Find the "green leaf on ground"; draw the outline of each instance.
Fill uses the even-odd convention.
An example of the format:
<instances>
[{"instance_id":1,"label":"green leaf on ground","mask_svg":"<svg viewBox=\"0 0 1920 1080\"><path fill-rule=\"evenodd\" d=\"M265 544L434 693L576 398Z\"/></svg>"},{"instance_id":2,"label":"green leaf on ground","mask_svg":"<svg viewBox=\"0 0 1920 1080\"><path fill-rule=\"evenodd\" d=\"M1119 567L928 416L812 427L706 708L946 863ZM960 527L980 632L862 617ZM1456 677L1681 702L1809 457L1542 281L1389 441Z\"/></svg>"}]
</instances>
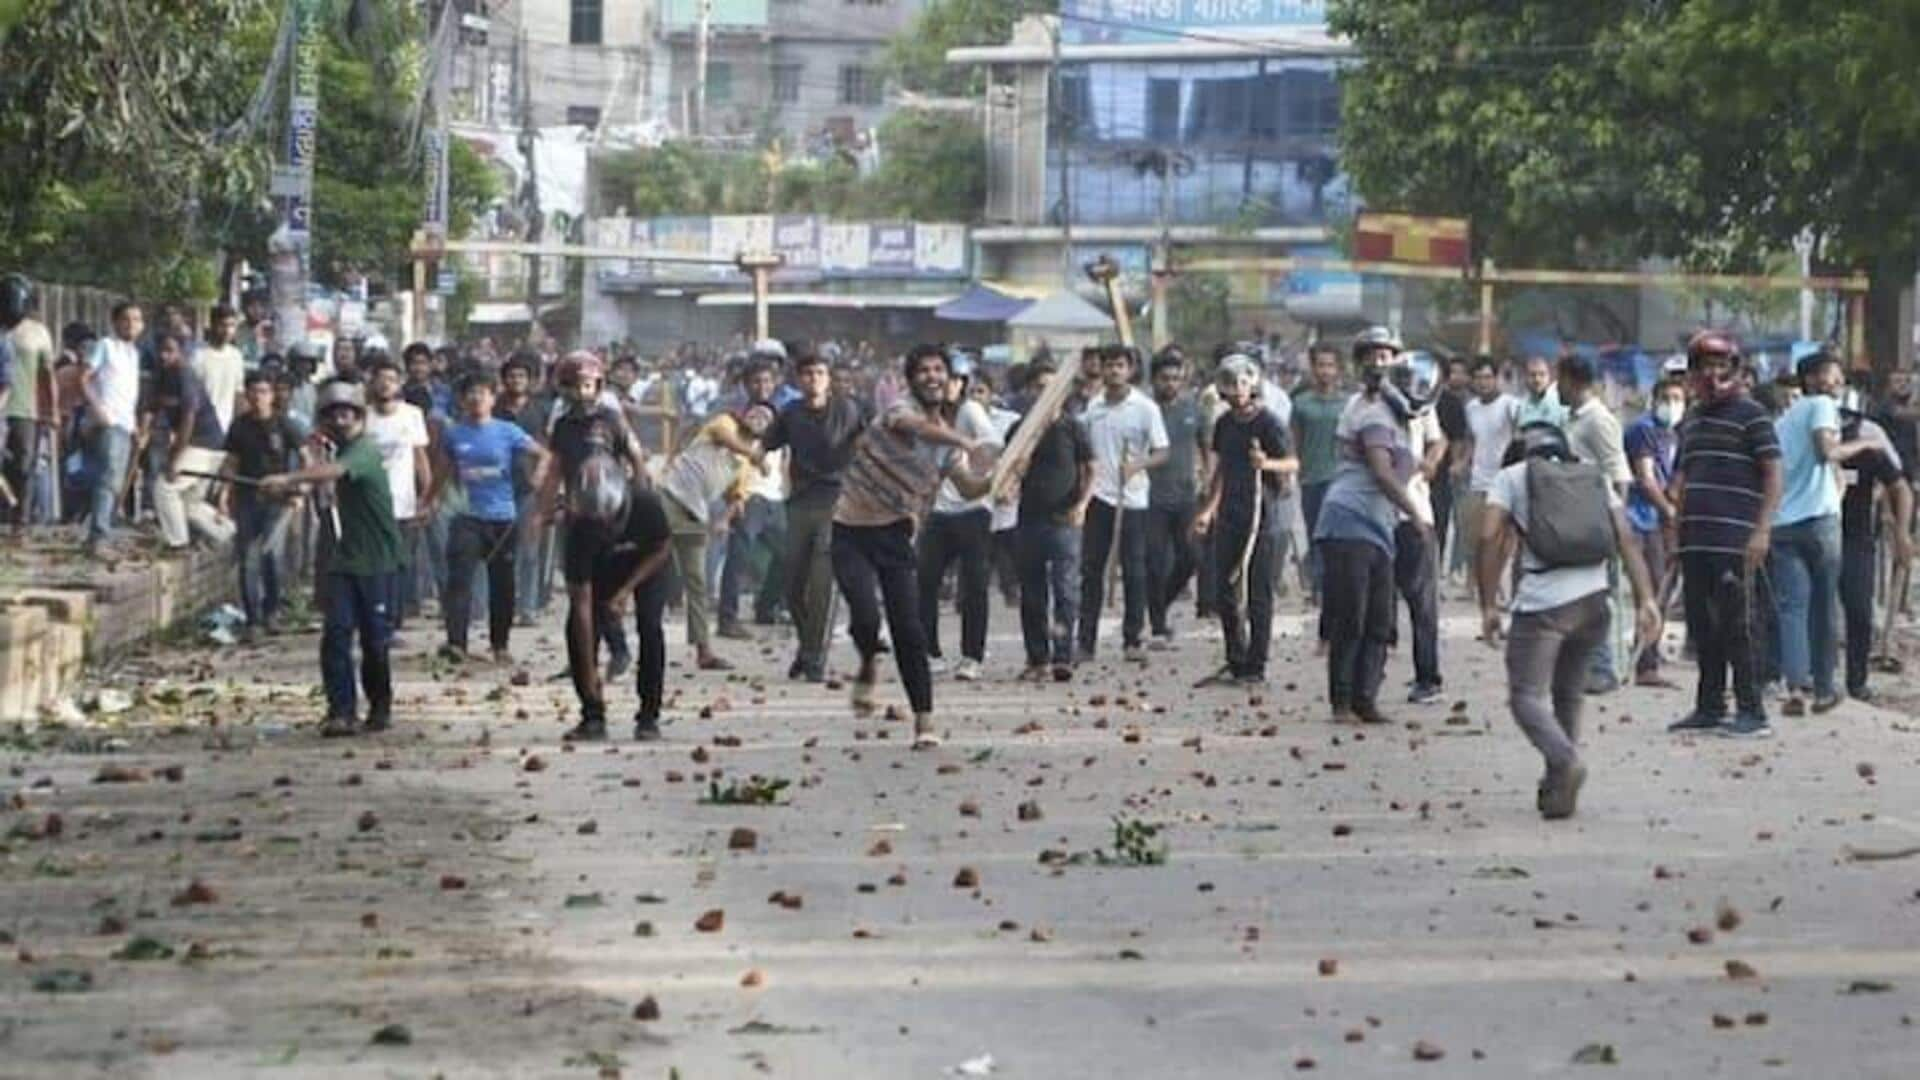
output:
<instances>
[{"instance_id":1,"label":"green leaf on ground","mask_svg":"<svg viewBox=\"0 0 1920 1080\"><path fill-rule=\"evenodd\" d=\"M173 947L157 939L142 935L133 938L111 955L113 959L132 962L161 960L173 958L176 951Z\"/></svg>"}]
</instances>

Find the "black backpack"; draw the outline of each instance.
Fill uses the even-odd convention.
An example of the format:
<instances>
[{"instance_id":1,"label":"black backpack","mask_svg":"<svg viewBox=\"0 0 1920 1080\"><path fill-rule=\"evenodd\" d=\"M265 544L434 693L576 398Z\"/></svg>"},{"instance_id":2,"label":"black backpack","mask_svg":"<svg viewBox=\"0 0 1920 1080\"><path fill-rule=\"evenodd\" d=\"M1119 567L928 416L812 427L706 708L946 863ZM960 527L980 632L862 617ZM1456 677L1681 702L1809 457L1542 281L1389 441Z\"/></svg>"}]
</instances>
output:
<instances>
[{"instance_id":1,"label":"black backpack","mask_svg":"<svg viewBox=\"0 0 1920 1080\"><path fill-rule=\"evenodd\" d=\"M1616 540L1607 478L1597 465L1535 457L1526 462L1526 482L1529 522L1523 536L1529 551L1548 568L1592 565L1606 560L1614 553Z\"/></svg>"}]
</instances>

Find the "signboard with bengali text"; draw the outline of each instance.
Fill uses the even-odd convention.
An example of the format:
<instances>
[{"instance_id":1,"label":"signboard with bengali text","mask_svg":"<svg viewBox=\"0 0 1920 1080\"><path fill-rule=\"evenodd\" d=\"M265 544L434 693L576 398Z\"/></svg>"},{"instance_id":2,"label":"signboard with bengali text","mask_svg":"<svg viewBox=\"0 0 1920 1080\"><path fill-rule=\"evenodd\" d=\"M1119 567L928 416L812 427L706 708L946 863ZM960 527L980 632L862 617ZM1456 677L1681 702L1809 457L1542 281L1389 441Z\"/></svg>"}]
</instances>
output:
<instances>
[{"instance_id":1,"label":"signboard with bengali text","mask_svg":"<svg viewBox=\"0 0 1920 1080\"><path fill-rule=\"evenodd\" d=\"M620 232L627 231L626 245L731 259L744 251L776 251L785 259L774 280L792 283L861 278L928 279L966 278L970 271L970 234L967 226L953 223L835 222L813 215L736 215L707 217L613 218L591 221L586 234L611 245ZM592 269L603 286L617 288L652 284L736 283L744 278L730 265L698 265L607 259L595 261Z\"/></svg>"}]
</instances>

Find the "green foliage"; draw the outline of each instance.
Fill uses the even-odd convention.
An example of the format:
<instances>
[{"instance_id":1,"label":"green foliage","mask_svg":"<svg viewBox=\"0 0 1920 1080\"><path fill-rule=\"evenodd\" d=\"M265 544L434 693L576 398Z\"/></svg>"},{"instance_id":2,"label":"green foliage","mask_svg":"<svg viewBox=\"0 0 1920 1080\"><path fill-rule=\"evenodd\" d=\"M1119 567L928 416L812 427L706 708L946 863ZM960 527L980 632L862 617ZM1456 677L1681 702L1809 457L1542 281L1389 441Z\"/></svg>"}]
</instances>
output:
<instances>
[{"instance_id":1,"label":"green foliage","mask_svg":"<svg viewBox=\"0 0 1920 1080\"><path fill-rule=\"evenodd\" d=\"M1363 60L1343 78L1342 161L1372 206L1472 218L1476 253L1522 265L1621 265L1641 256L1666 255L1708 268L1757 270L1807 228L1822 239L1825 265L1866 268L1874 280L1868 331L1871 352L1885 363L1899 329L1893 291L1911 280L1920 243L1920 172L1912 167L1912 148L1920 142L1920 71L1906 61L1920 46L1920 24L1871 6L1816 9L1792 0L1585 0L1331 0L1329 27L1353 40Z\"/></svg>"},{"instance_id":2,"label":"green foliage","mask_svg":"<svg viewBox=\"0 0 1920 1080\"><path fill-rule=\"evenodd\" d=\"M724 788L716 781L710 781L708 793L700 802L716 805L776 805L782 802L781 795L792 784L787 778L753 775L745 781L730 781Z\"/></svg>"},{"instance_id":3,"label":"green foliage","mask_svg":"<svg viewBox=\"0 0 1920 1080\"><path fill-rule=\"evenodd\" d=\"M824 162L784 159L774 152L712 153L681 142L609 157L601 167L600 203L609 210L624 208L634 217L719 214L806 213L849 219L895 218L922 221L971 221L977 218L985 199L985 143L976 123L967 116L944 112L898 110L879 129L880 168L863 178L849 161L837 157Z\"/></svg>"},{"instance_id":4,"label":"green foliage","mask_svg":"<svg viewBox=\"0 0 1920 1080\"><path fill-rule=\"evenodd\" d=\"M888 73L908 90L939 95L979 94L984 88L984 70L976 66L949 65L945 53L955 47L1005 44L1015 23L1025 15L1057 12L1057 0L929 0L909 29L894 39L888 49Z\"/></svg>"},{"instance_id":5,"label":"green foliage","mask_svg":"<svg viewBox=\"0 0 1920 1080\"><path fill-rule=\"evenodd\" d=\"M1231 290L1230 283L1224 275L1213 273L1187 273L1176 276L1167 292L1169 326L1174 340L1185 344L1191 353L1198 353L1216 343L1227 340L1231 327L1229 304Z\"/></svg>"},{"instance_id":6,"label":"green foliage","mask_svg":"<svg viewBox=\"0 0 1920 1080\"><path fill-rule=\"evenodd\" d=\"M268 66L285 7L280 0L0 0L0 101L39 103L0 113L0 263L59 281L97 284L145 297L202 300L216 295L221 252L262 260L275 221L265 186L285 123L284 85L260 130L235 127ZM405 112L425 76L420 17L409 0L326 0L330 41L322 63L321 110L315 188L315 268L324 282L337 270L357 268L380 280L400 270L424 201L419 154L408 155ZM475 155L456 141L450 177L452 226L461 229L493 198L493 181Z\"/></svg>"}]
</instances>

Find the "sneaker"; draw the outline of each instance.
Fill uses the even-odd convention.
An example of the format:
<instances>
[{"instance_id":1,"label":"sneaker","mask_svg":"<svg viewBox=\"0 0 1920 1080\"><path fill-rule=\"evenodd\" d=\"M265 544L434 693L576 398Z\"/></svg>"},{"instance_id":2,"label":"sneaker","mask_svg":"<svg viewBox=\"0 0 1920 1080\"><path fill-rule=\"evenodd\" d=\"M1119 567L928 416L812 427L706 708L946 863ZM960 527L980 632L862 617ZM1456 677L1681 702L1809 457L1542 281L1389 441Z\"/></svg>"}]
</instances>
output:
<instances>
[{"instance_id":1,"label":"sneaker","mask_svg":"<svg viewBox=\"0 0 1920 1080\"><path fill-rule=\"evenodd\" d=\"M638 742L653 742L660 741L663 737L657 717L646 713L641 713L636 716L633 732L633 739Z\"/></svg>"},{"instance_id":2,"label":"sneaker","mask_svg":"<svg viewBox=\"0 0 1920 1080\"><path fill-rule=\"evenodd\" d=\"M1142 664L1146 663L1148 658L1146 649L1142 645L1136 644L1126 645L1123 649L1123 659L1128 662Z\"/></svg>"},{"instance_id":3,"label":"sneaker","mask_svg":"<svg viewBox=\"0 0 1920 1080\"><path fill-rule=\"evenodd\" d=\"M1792 718L1803 717L1807 712L1807 705L1805 700L1796 692L1789 696L1780 709L1784 716Z\"/></svg>"},{"instance_id":4,"label":"sneaker","mask_svg":"<svg viewBox=\"0 0 1920 1080\"><path fill-rule=\"evenodd\" d=\"M491 650L491 660L494 665L504 667L511 666L513 662L510 650L503 648Z\"/></svg>"},{"instance_id":5,"label":"sneaker","mask_svg":"<svg viewBox=\"0 0 1920 1080\"><path fill-rule=\"evenodd\" d=\"M1154 652L1165 652L1172 651L1174 647L1174 634L1169 630L1167 631L1156 631L1147 644L1148 650Z\"/></svg>"},{"instance_id":6,"label":"sneaker","mask_svg":"<svg viewBox=\"0 0 1920 1080\"><path fill-rule=\"evenodd\" d=\"M1017 678L1022 682L1045 682L1049 677L1048 665L1044 664L1028 664Z\"/></svg>"},{"instance_id":7,"label":"sneaker","mask_svg":"<svg viewBox=\"0 0 1920 1080\"><path fill-rule=\"evenodd\" d=\"M1352 725L1362 722L1350 706L1336 705L1331 708L1329 719L1335 725Z\"/></svg>"},{"instance_id":8,"label":"sneaker","mask_svg":"<svg viewBox=\"0 0 1920 1080\"><path fill-rule=\"evenodd\" d=\"M1658 672L1652 672L1636 676L1635 685L1644 688L1667 689L1678 689L1679 685Z\"/></svg>"},{"instance_id":9,"label":"sneaker","mask_svg":"<svg viewBox=\"0 0 1920 1080\"><path fill-rule=\"evenodd\" d=\"M936 748L941 745L941 740L933 728L933 719L931 714L916 714L914 718L914 737L911 749L924 750Z\"/></svg>"},{"instance_id":10,"label":"sneaker","mask_svg":"<svg viewBox=\"0 0 1920 1080\"><path fill-rule=\"evenodd\" d=\"M563 742L603 742L607 736L606 724L603 717L595 716L586 716L574 727L562 735Z\"/></svg>"},{"instance_id":11,"label":"sneaker","mask_svg":"<svg viewBox=\"0 0 1920 1080\"><path fill-rule=\"evenodd\" d=\"M1266 685L1265 673L1243 672L1233 678L1233 685L1244 688L1257 688Z\"/></svg>"},{"instance_id":12,"label":"sneaker","mask_svg":"<svg viewBox=\"0 0 1920 1080\"><path fill-rule=\"evenodd\" d=\"M698 658L696 665L697 669L703 671L717 671L722 672L734 670L734 666L728 661L714 654L709 654Z\"/></svg>"},{"instance_id":13,"label":"sneaker","mask_svg":"<svg viewBox=\"0 0 1920 1080\"><path fill-rule=\"evenodd\" d=\"M514 621L514 626L521 628L529 628L535 626L535 618L531 613L521 612L516 615Z\"/></svg>"},{"instance_id":14,"label":"sneaker","mask_svg":"<svg viewBox=\"0 0 1920 1080\"><path fill-rule=\"evenodd\" d=\"M1586 779L1587 771L1583 763L1576 762L1571 767L1556 773L1550 769L1540 787L1537 805L1542 817L1549 820L1563 819L1572 816L1576 809L1578 794Z\"/></svg>"},{"instance_id":15,"label":"sneaker","mask_svg":"<svg viewBox=\"0 0 1920 1080\"><path fill-rule=\"evenodd\" d=\"M826 668L824 661L810 661L802 665L801 680L811 684L823 684L827 681Z\"/></svg>"},{"instance_id":16,"label":"sneaker","mask_svg":"<svg viewBox=\"0 0 1920 1080\"><path fill-rule=\"evenodd\" d=\"M787 670L787 679L791 681L798 681L803 678L804 670L804 662L797 658L792 661Z\"/></svg>"},{"instance_id":17,"label":"sneaker","mask_svg":"<svg viewBox=\"0 0 1920 1080\"><path fill-rule=\"evenodd\" d=\"M368 717L362 730L367 733L378 733L390 730L392 725L390 708L375 708L370 710Z\"/></svg>"},{"instance_id":18,"label":"sneaker","mask_svg":"<svg viewBox=\"0 0 1920 1080\"><path fill-rule=\"evenodd\" d=\"M971 658L964 658L959 661L954 670L953 676L957 681L976 682L982 678L982 671L980 662Z\"/></svg>"},{"instance_id":19,"label":"sneaker","mask_svg":"<svg viewBox=\"0 0 1920 1080\"><path fill-rule=\"evenodd\" d=\"M1850 687L1846 695L1859 703L1872 703L1875 699L1874 694L1867 686Z\"/></svg>"},{"instance_id":20,"label":"sneaker","mask_svg":"<svg viewBox=\"0 0 1920 1080\"><path fill-rule=\"evenodd\" d=\"M1586 696L1601 696L1613 693L1621 687L1618 679L1610 676L1590 676L1585 683L1584 692Z\"/></svg>"},{"instance_id":21,"label":"sneaker","mask_svg":"<svg viewBox=\"0 0 1920 1080\"><path fill-rule=\"evenodd\" d=\"M1811 705L1811 711L1816 715L1821 715L1832 711L1840 705L1842 700L1837 694L1829 693L1823 696L1816 695Z\"/></svg>"},{"instance_id":22,"label":"sneaker","mask_svg":"<svg viewBox=\"0 0 1920 1080\"><path fill-rule=\"evenodd\" d=\"M1726 724L1725 714L1711 713L1697 709L1683 718L1668 725L1667 732L1677 734L1695 732L1716 732Z\"/></svg>"},{"instance_id":23,"label":"sneaker","mask_svg":"<svg viewBox=\"0 0 1920 1080\"><path fill-rule=\"evenodd\" d=\"M1774 732L1765 713L1740 713L1719 729L1719 734L1726 738L1749 739L1770 737Z\"/></svg>"},{"instance_id":24,"label":"sneaker","mask_svg":"<svg viewBox=\"0 0 1920 1080\"><path fill-rule=\"evenodd\" d=\"M325 738L351 737L359 734L360 730L356 718L351 715L330 715L322 723L319 729L320 735Z\"/></svg>"},{"instance_id":25,"label":"sneaker","mask_svg":"<svg viewBox=\"0 0 1920 1080\"><path fill-rule=\"evenodd\" d=\"M447 643L442 645L436 652L436 656L439 660L453 664L464 664L468 657L466 649L462 646Z\"/></svg>"},{"instance_id":26,"label":"sneaker","mask_svg":"<svg viewBox=\"0 0 1920 1080\"><path fill-rule=\"evenodd\" d=\"M931 655L928 658L928 668L930 676L936 678L942 677L948 673L948 665L943 657Z\"/></svg>"},{"instance_id":27,"label":"sneaker","mask_svg":"<svg viewBox=\"0 0 1920 1080\"><path fill-rule=\"evenodd\" d=\"M1407 699L1410 704L1425 704L1433 701L1441 697L1444 689L1438 684L1416 684L1411 691Z\"/></svg>"},{"instance_id":28,"label":"sneaker","mask_svg":"<svg viewBox=\"0 0 1920 1080\"><path fill-rule=\"evenodd\" d=\"M622 652L610 656L604 677L605 681L613 681L618 679L631 669L633 661L632 652Z\"/></svg>"},{"instance_id":29,"label":"sneaker","mask_svg":"<svg viewBox=\"0 0 1920 1080\"><path fill-rule=\"evenodd\" d=\"M1073 677L1073 669L1071 665L1063 663L1057 663L1052 666L1051 672L1052 680L1056 683L1069 683Z\"/></svg>"},{"instance_id":30,"label":"sneaker","mask_svg":"<svg viewBox=\"0 0 1920 1080\"><path fill-rule=\"evenodd\" d=\"M1233 685L1236 680L1236 674L1230 666L1222 667L1198 680L1193 684L1193 688L1198 689Z\"/></svg>"},{"instance_id":31,"label":"sneaker","mask_svg":"<svg viewBox=\"0 0 1920 1080\"><path fill-rule=\"evenodd\" d=\"M721 620L716 631L717 635L722 638L731 640L750 641L756 640L754 634L742 624L736 620Z\"/></svg>"}]
</instances>

